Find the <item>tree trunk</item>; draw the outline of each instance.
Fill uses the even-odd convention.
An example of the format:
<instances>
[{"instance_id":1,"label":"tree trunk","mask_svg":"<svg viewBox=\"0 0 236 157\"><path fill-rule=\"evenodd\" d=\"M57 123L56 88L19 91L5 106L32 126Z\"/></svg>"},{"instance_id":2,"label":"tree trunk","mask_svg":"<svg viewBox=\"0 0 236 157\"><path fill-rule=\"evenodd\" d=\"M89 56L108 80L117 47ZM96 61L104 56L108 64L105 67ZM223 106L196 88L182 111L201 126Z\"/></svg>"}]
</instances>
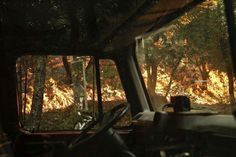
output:
<instances>
[{"instance_id":1,"label":"tree trunk","mask_svg":"<svg viewBox=\"0 0 236 157\"><path fill-rule=\"evenodd\" d=\"M149 92L149 93L153 94L155 93L155 89L157 80L157 65L148 65L146 69L147 71L147 88Z\"/></svg>"},{"instance_id":2,"label":"tree trunk","mask_svg":"<svg viewBox=\"0 0 236 157\"><path fill-rule=\"evenodd\" d=\"M162 58L161 58L158 60L153 60L153 58L151 58L147 55L146 54L145 59L147 61L145 61L147 65L146 66L145 68L147 72L147 88L149 92L149 94L153 94L153 95L155 94L155 90L157 81L157 68L161 62L162 60Z\"/></svg>"},{"instance_id":3,"label":"tree trunk","mask_svg":"<svg viewBox=\"0 0 236 157\"><path fill-rule=\"evenodd\" d=\"M82 79L83 79L82 66L82 60L79 59L75 57L73 57L73 61L71 65L72 65L72 78L73 86L74 100L74 104L76 104L77 105L79 110L82 110L83 109L84 101L85 101L84 99L85 95L84 94L85 90L82 85L83 84Z\"/></svg>"},{"instance_id":4,"label":"tree trunk","mask_svg":"<svg viewBox=\"0 0 236 157\"><path fill-rule=\"evenodd\" d=\"M31 111L31 130L38 130L40 126L41 117L43 106L43 98L45 82L46 70L46 65L47 57L45 56L38 56L36 59L36 61L34 71L34 90L32 102Z\"/></svg>"},{"instance_id":5,"label":"tree trunk","mask_svg":"<svg viewBox=\"0 0 236 157\"><path fill-rule=\"evenodd\" d=\"M207 90L208 86L207 88L208 85L207 82L209 79L209 71L207 70L206 63L204 60L204 59L199 58L195 57L195 61L201 75L201 77L202 79L200 88L203 90ZM202 61L199 61L200 60Z\"/></svg>"},{"instance_id":6,"label":"tree trunk","mask_svg":"<svg viewBox=\"0 0 236 157\"><path fill-rule=\"evenodd\" d=\"M230 65L227 65L227 72L228 80L229 90L228 88L229 92L229 96L230 104L233 105L235 104L235 100L234 89L234 82L233 71Z\"/></svg>"},{"instance_id":7,"label":"tree trunk","mask_svg":"<svg viewBox=\"0 0 236 157\"><path fill-rule=\"evenodd\" d=\"M151 65L150 69L151 67L151 73L152 71L150 78L150 87L149 88L151 93L155 93L155 89L157 80L157 65Z\"/></svg>"},{"instance_id":8,"label":"tree trunk","mask_svg":"<svg viewBox=\"0 0 236 157\"><path fill-rule=\"evenodd\" d=\"M174 77L178 67L182 59L182 55L181 57L179 57L175 65L174 64L174 68L172 70L169 82L167 88L165 96L165 99L167 97L170 91L172 83Z\"/></svg>"},{"instance_id":9,"label":"tree trunk","mask_svg":"<svg viewBox=\"0 0 236 157\"><path fill-rule=\"evenodd\" d=\"M23 91L22 90L22 65L23 67L22 62L22 61L20 58L19 61L17 65L17 83L18 81L17 86L17 90L18 88L17 92L18 96L18 100L19 110L18 109L20 121L24 120L23 119L22 110L23 105L22 96Z\"/></svg>"},{"instance_id":10,"label":"tree trunk","mask_svg":"<svg viewBox=\"0 0 236 157\"><path fill-rule=\"evenodd\" d=\"M147 87L148 91L150 91L151 81L151 66L149 65L146 66L147 76Z\"/></svg>"},{"instance_id":11,"label":"tree trunk","mask_svg":"<svg viewBox=\"0 0 236 157\"><path fill-rule=\"evenodd\" d=\"M27 105L26 107L27 103L27 94L28 80L28 70L27 72L28 66L25 62L24 60L22 71L23 71L24 79L25 77L24 81L23 85L24 84L23 90L24 94L23 100L22 98L23 102L22 101L23 108L23 122L25 122L26 109Z\"/></svg>"},{"instance_id":12,"label":"tree trunk","mask_svg":"<svg viewBox=\"0 0 236 157\"><path fill-rule=\"evenodd\" d=\"M208 85L207 82L209 79L209 72L207 71L206 64L204 64L200 67L203 67L201 68L202 70L201 71L202 83L200 88L204 91L208 89Z\"/></svg>"},{"instance_id":13,"label":"tree trunk","mask_svg":"<svg viewBox=\"0 0 236 157\"><path fill-rule=\"evenodd\" d=\"M71 69L66 56L63 56L62 58L64 67L66 72L66 78L67 80L66 81L70 84L72 84L72 76Z\"/></svg>"}]
</instances>

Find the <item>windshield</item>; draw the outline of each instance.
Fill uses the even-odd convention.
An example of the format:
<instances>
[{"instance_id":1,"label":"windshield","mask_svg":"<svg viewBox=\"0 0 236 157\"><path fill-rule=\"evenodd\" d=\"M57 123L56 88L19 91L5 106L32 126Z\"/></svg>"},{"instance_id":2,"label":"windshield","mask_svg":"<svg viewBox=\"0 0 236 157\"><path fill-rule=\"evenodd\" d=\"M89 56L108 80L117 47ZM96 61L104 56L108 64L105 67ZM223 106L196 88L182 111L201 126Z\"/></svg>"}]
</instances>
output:
<instances>
[{"instance_id":1,"label":"windshield","mask_svg":"<svg viewBox=\"0 0 236 157\"><path fill-rule=\"evenodd\" d=\"M18 97L19 119L21 127L29 131L54 131L77 130L83 130L89 122L97 118L101 111L105 112L109 110L120 103L127 102L126 96L122 86L116 66L114 61L110 59L99 59L101 90L102 108L98 104L98 89L97 85L94 58L93 56L77 56L43 55L40 56L30 55L18 57L16 64L16 70L18 85L17 91ZM125 127L130 125L132 115L128 114L115 125L115 127Z\"/></svg>"},{"instance_id":2,"label":"windshield","mask_svg":"<svg viewBox=\"0 0 236 157\"><path fill-rule=\"evenodd\" d=\"M225 114L231 113L231 104L235 104L235 91L234 87L235 83L232 70L229 44L223 2L221 1L208 1L193 9L161 29L148 34L143 35L136 38L136 54L140 69L154 110L162 110L162 106L170 102L171 97L181 95L187 96L190 100L192 109L214 111Z\"/></svg>"}]
</instances>

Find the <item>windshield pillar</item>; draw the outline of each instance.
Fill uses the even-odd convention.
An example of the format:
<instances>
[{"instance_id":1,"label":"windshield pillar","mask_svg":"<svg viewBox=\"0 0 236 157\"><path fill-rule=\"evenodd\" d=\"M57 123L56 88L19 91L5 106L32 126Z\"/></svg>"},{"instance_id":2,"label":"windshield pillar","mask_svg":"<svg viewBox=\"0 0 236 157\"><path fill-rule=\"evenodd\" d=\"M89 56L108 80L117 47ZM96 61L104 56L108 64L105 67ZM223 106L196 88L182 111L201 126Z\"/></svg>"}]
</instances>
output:
<instances>
[{"instance_id":1,"label":"windshield pillar","mask_svg":"<svg viewBox=\"0 0 236 157\"><path fill-rule=\"evenodd\" d=\"M130 47L126 49L125 49L123 54L116 58L116 62L117 66L120 76L122 83L126 92L126 94L128 101L131 105L131 112L133 116L140 112L149 111L151 111L150 110L146 96L140 78L138 74L138 70L134 60L133 51L136 50Z\"/></svg>"}]
</instances>

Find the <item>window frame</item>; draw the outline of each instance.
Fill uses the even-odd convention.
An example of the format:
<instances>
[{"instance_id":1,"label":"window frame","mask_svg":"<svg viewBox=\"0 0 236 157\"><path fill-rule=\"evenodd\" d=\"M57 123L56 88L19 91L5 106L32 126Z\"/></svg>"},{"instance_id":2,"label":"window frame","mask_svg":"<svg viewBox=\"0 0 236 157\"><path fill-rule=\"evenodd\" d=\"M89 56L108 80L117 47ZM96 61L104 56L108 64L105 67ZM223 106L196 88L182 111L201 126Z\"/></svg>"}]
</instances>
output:
<instances>
[{"instance_id":1,"label":"window frame","mask_svg":"<svg viewBox=\"0 0 236 157\"><path fill-rule=\"evenodd\" d=\"M116 62L114 59L115 58L105 57L101 57L89 55L88 57L94 58L94 62L92 66L93 66L94 70L94 80L96 85L95 96L97 93L97 102L99 105L99 100L101 104L101 109L102 109L100 113L98 112L98 114L97 118L103 114L104 110L103 105L104 107L104 100L102 99L102 95L103 95L101 91L102 85L100 82L98 86L98 81L101 82L101 73L100 68L101 66L100 61L103 60L110 60L113 62L114 62L115 67L117 70L117 74L121 81L120 75L118 70ZM33 131L25 129L23 124L19 119L19 129L23 132L32 134L49 133L73 132L81 132L81 130L70 130L72 129L66 130L68 129L64 130L41 130ZM20 101L17 97L18 116L19 118L20 116L19 105L19 101ZM21 55L23 56L18 56L16 60L16 62L18 58L26 56L27 55ZM84 56L88 56L86 55L76 55L79 57ZM64 55L51 55L61 57ZM99 106L97 106L96 110L97 109L99 111ZM30 55L33 56L41 56L39 55ZM117 128L121 129L124 127L118 127ZM123 87L123 83L121 82L122 87ZM126 91L123 88L124 92ZM17 76L16 74L16 77L18 80ZM50 55L46 55L49 56L51 56ZM18 82L17 85L18 87ZM17 90L16 92L18 93ZM100 90L100 95L99 93ZM127 98L126 99L128 102ZM44 53L43 55L45 55ZM69 54L68 56L70 56Z\"/></svg>"}]
</instances>

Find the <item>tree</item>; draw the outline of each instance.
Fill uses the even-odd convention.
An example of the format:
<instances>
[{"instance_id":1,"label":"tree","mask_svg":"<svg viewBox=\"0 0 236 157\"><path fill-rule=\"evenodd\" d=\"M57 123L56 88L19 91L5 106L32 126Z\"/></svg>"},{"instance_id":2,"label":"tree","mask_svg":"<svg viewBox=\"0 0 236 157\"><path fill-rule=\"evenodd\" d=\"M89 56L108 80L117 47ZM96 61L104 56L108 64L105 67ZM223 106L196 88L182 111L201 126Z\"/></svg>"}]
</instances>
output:
<instances>
[{"instance_id":1,"label":"tree","mask_svg":"<svg viewBox=\"0 0 236 157\"><path fill-rule=\"evenodd\" d=\"M63 63L66 73L66 81L70 84L72 84L72 74L70 66L67 59L67 56L62 56L62 59Z\"/></svg>"},{"instance_id":2,"label":"tree","mask_svg":"<svg viewBox=\"0 0 236 157\"><path fill-rule=\"evenodd\" d=\"M84 109L85 106L85 110L88 110L87 101L86 81L85 71L84 58L80 57L81 58L74 56L73 59L73 61L71 65L72 73L73 93L74 91L74 104L78 105L79 110L80 109Z\"/></svg>"},{"instance_id":3,"label":"tree","mask_svg":"<svg viewBox=\"0 0 236 157\"><path fill-rule=\"evenodd\" d=\"M46 74L46 66L47 56L37 56L36 59L34 70L34 89L32 101L31 110L31 130L38 130L40 126L40 123L43 106L43 98L45 82Z\"/></svg>"},{"instance_id":4,"label":"tree","mask_svg":"<svg viewBox=\"0 0 236 157\"><path fill-rule=\"evenodd\" d=\"M155 91L155 90L157 79L157 68L159 64L162 60L162 57L163 56L155 54L157 53L157 49L154 45L154 41L153 38L149 38L144 41L144 40L141 41L146 43L142 43L142 48L145 54L145 60L146 66L145 64L145 69L147 72L147 88L150 94L154 95Z\"/></svg>"},{"instance_id":5,"label":"tree","mask_svg":"<svg viewBox=\"0 0 236 157\"><path fill-rule=\"evenodd\" d=\"M224 6L222 1L215 1L211 0L213 1L208 1L207 5L197 8L200 13L197 18L194 18L190 24L186 25L184 31L182 32L186 37L189 43L193 53L189 53L189 58L193 58L199 70L203 80L208 80L210 70L214 69L218 69L226 72L228 77L228 81L229 99L231 104L235 103L234 92L234 82L232 66L231 58L230 54L227 27L224 11ZM202 83L202 89L207 90L207 81ZM197 32L193 34L189 32Z\"/></svg>"},{"instance_id":6,"label":"tree","mask_svg":"<svg viewBox=\"0 0 236 157\"><path fill-rule=\"evenodd\" d=\"M156 86L157 81L163 81L166 77L162 80L158 79L158 73L160 76L163 72L169 78L168 83L165 79L164 87L165 85L164 91L160 91L166 96L169 94L176 94L181 90L186 90L190 87L194 88L193 91L199 91L207 93L212 97L218 98L208 89L208 83L210 80L210 75L212 71L226 72L228 77L228 86L229 99L231 103L235 103L234 92L234 81L232 69L227 31L226 21L225 19L223 2L219 0L208 0L191 11L187 13L164 28L160 30L150 33L148 37L144 36L144 38L138 41L138 51L142 51L145 55L137 57L144 60L145 65L140 67L146 70L141 70L147 74L147 86L149 93L157 93ZM200 83L193 84L195 81ZM174 81L175 86L172 85Z\"/></svg>"}]
</instances>

